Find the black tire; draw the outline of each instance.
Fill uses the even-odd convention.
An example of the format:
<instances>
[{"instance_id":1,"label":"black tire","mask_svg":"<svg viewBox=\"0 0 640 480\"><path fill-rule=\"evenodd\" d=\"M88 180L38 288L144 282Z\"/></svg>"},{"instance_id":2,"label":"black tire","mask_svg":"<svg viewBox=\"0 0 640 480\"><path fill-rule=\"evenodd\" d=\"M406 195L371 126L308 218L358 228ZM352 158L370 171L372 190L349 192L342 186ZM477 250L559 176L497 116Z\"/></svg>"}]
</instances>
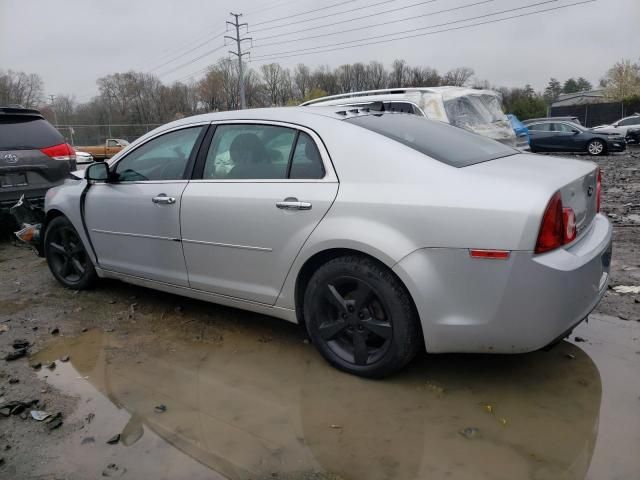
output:
<instances>
[{"instance_id":1,"label":"black tire","mask_svg":"<svg viewBox=\"0 0 640 480\"><path fill-rule=\"evenodd\" d=\"M596 138L588 142L587 147L587 153L591 155L598 156L605 155L607 151L607 147L604 141Z\"/></svg>"},{"instance_id":2,"label":"black tire","mask_svg":"<svg viewBox=\"0 0 640 480\"><path fill-rule=\"evenodd\" d=\"M338 369L363 377L380 378L391 374L403 368L416 354L422 343L418 317L409 294L398 278L383 265L363 256L351 255L333 259L322 266L313 274L305 290L303 307L307 331L312 342L327 361Z\"/></svg>"},{"instance_id":3,"label":"black tire","mask_svg":"<svg viewBox=\"0 0 640 480\"><path fill-rule=\"evenodd\" d=\"M66 217L61 216L53 219L47 226L44 239L44 251L50 271L59 283L68 288L79 290L88 289L96 283L98 277L92 262L83 245L77 232L71 223Z\"/></svg>"}]
</instances>

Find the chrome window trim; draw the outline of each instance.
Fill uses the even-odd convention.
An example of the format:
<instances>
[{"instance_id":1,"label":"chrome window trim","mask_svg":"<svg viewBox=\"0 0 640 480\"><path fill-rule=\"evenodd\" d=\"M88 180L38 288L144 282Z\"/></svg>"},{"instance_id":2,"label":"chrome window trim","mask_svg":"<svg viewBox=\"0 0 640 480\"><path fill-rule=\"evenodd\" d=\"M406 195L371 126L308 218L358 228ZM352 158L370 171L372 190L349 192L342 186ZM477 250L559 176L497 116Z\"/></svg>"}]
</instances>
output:
<instances>
[{"instance_id":1,"label":"chrome window trim","mask_svg":"<svg viewBox=\"0 0 640 480\"><path fill-rule=\"evenodd\" d=\"M311 129L302 125L287 122L257 119L219 120L210 122L213 126L236 124L249 124L278 126L298 130L307 133L313 140L320 154L325 172L325 176L320 179L192 179L191 182L200 183L338 183L339 181L333 163L324 143L319 135Z\"/></svg>"}]
</instances>

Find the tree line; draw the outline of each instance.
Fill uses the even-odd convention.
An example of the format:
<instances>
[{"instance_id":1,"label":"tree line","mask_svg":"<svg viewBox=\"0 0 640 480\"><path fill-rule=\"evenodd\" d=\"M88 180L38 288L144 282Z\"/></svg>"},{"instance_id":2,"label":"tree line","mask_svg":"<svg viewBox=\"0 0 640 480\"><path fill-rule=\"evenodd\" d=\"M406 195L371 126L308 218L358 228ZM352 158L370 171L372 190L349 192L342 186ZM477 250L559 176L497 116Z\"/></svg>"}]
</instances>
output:
<instances>
[{"instance_id":1,"label":"tree line","mask_svg":"<svg viewBox=\"0 0 640 480\"><path fill-rule=\"evenodd\" d=\"M164 84L156 75L133 71L108 75L97 80L98 94L86 102L77 102L73 95L57 95L52 103L45 103L43 82L38 74L0 70L0 105L16 104L40 108L49 119L60 125L159 124L178 118L204 112L239 109L238 63L227 58L223 58L208 67L202 79ZM547 107L563 93L571 93L592 89L591 83L583 77L570 78L563 82L552 77L544 91L538 93L529 85L517 88L500 87L477 78L472 68L462 66L440 74L435 68L424 66L413 66L398 58L388 68L379 62L345 64L335 68L324 66L313 68L301 63L290 69L276 63L265 64L255 68L245 67L245 85L247 106L254 107L296 105L304 101L322 96L362 90L418 86L425 87L448 85L498 90L502 95L505 111L515 114L522 119L546 115ZM640 63L622 60L610 68L599 83L612 98L623 100L640 94Z\"/></svg>"}]
</instances>

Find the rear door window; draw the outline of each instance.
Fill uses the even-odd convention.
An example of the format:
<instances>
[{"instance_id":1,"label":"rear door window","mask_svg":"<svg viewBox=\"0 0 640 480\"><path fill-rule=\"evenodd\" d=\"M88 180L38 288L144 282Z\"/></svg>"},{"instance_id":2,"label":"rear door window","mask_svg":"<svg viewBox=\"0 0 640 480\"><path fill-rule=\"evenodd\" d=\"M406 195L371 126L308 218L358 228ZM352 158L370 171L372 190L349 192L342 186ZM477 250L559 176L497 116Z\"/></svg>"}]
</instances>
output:
<instances>
[{"instance_id":1,"label":"rear door window","mask_svg":"<svg viewBox=\"0 0 640 480\"><path fill-rule=\"evenodd\" d=\"M217 125L204 165L203 179L235 180L240 179L266 180L301 179L322 179L325 174L323 163L315 141L306 133L297 129L280 126L255 124Z\"/></svg>"},{"instance_id":2,"label":"rear door window","mask_svg":"<svg viewBox=\"0 0 640 480\"><path fill-rule=\"evenodd\" d=\"M34 117L8 116L0 116L0 150L15 150L40 149L64 143L64 138L50 123L41 118Z\"/></svg>"}]
</instances>

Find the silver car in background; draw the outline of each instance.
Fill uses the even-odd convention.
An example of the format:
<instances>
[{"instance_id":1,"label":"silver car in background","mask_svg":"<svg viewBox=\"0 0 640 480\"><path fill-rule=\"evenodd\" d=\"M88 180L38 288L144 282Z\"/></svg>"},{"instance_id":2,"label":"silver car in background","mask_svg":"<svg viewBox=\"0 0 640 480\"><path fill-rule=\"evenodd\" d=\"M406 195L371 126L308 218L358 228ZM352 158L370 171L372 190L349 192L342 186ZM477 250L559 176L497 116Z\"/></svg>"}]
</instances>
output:
<instances>
[{"instance_id":1,"label":"silver car in background","mask_svg":"<svg viewBox=\"0 0 640 480\"><path fill-rule=\"evenodd\" d=\"M65 286L76 289L87 288L98 278L113 278L139 285L266 314L304 325L314 345L333 366L361 376L380 377L401 369L418 351L518 353L540 349L562 338L595 307L607 289L611 247L611 225L599 211L601 186L598 168L592 162L525 154L492 140L413 115L350 109L296 107L216 113L181 119L150 132L108 162L89 165L83 179L71 180L47 193L44 249L52 274Z\"/></svg>"}]
</instances>

